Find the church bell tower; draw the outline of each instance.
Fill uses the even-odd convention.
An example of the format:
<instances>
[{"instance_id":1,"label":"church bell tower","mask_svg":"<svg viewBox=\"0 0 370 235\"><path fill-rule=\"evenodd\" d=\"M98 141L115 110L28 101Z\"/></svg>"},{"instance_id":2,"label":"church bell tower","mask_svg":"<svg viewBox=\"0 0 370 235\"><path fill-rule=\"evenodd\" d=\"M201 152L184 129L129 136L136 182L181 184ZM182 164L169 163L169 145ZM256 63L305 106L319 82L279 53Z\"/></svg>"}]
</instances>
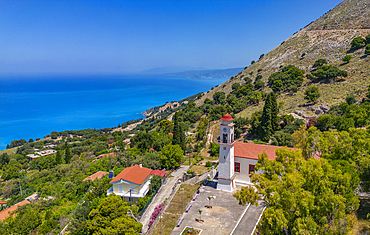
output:
<instances>
[{"instance_id":1,"label":"church bell tower","mask_svg":"<svg viewBox=\"0 0 370 235\"><path fill-rule=\"evenodd\" d=\"M218 176L218 180L217 189L232 192L235 187L234 159L234 126L233 119L230 114L225 114L221 120L220 131L220 146L219 157Z\"/></svg>"}]
</instances>

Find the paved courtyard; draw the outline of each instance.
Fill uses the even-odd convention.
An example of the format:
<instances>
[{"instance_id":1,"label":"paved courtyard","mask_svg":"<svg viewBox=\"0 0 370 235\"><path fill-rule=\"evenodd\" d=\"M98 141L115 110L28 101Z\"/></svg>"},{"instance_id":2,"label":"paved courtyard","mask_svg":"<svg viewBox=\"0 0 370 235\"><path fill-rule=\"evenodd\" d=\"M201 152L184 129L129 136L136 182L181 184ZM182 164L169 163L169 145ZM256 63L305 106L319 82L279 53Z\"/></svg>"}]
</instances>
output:
<instances>
[{"instance_id":1,"label":"paved courtyard","mask_svg":"<svg viewBox=\"0 0 370 235\"><path fill-rule=\"evenodd\" d=\"M171 234L176 235L180 234L186 226L204 230L200 233L203 235L222 235L231 233L247 207L245 206L239 205L237 199L230 193L222 191L216 189L216 182L211 182L206 186L202 186L199 190L200 193L195 201L192 201L192 206L188 213L183 212L184 219L180 227L176 227ZM216 197L211 200L212 209L205 208L210 202L206 199L210 196ZM200 218L199 209L202 210L201 218L205 222L197 222Z\"/></svg>"}]
</instances>

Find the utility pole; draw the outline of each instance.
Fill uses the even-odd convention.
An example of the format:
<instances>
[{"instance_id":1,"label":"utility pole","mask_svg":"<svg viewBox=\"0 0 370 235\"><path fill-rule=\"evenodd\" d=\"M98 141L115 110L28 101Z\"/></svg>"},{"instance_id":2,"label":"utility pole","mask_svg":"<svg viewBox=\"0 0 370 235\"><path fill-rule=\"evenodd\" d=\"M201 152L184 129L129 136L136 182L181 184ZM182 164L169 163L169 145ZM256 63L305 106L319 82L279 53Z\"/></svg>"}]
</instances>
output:
<instances>
[{"instance_id":1,"label":"utility pole","mask_svg":"<svg viewBox=\"0 0 370 235\"><path fill-rule=\"evenodd\" d=\"M19 179L20 188L20 192L22 196L22 192L21 183Z\"/></svg>"},{"instance_id":2,"label":"utility pole","mask_svg":"<svg viewBox=\"0 0 370 235\"><path fill-rule=\"evenodd\" d=\"M130 198L131 208L131 212L132 210L132 200L131 193L132 189L130 189Z\"/></svg>"}]
</instances>

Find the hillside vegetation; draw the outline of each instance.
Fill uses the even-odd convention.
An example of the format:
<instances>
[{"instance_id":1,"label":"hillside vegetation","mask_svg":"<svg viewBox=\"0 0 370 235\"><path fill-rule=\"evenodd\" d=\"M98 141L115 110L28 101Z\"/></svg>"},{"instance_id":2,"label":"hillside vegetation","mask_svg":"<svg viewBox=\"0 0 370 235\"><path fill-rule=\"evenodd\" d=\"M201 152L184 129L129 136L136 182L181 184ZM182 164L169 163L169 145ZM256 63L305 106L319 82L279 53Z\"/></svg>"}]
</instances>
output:
<instances>
[{"instance_id":1,"label":"hillside vegetation","mask_svg":"<svg viewBox=\"0 0 370 235\"><path fill-rule=\"evenodd\" d=\"M344 1L319 19L293 35L278 46L241 72L230 79L223 84L205 94L202 98L197 101L198 105L203 103L206 98L211 98L215 92L222 91L228 94L232 91L231 85L237 82L244 85L246 76L250 78L254 81L258 75L262 75L262 81L267 82L268 78L271 74L280 70L282 66L293 65L300 69L303 69L306 73L310 71L315 61L320 58L326 58L329 64L337 66L341 69L349 72L348 76L344 82L330 83L321 83L317 84L320 90L322 103L331 106L340 102L349 94L355 94L362 98L367 87L370 83L368 79L370 72L370 57L364 55L365 47L351 52L351 41L355 38L360 36L364 38L370 34L370 1ZM280 110L281 113L288 113L298 109L305 103L303 96L303 90L311 84L305 79L302 85L295 94L283 94L278 97L278 102L284 103ZM254 111L262 108L262 102L258 107L251 106L236 116L249 117ZM352 57L350 63L343 63L342 58L349 53ZM270 88L263 88L268 92Z\"/></svg>"}]
</instances>

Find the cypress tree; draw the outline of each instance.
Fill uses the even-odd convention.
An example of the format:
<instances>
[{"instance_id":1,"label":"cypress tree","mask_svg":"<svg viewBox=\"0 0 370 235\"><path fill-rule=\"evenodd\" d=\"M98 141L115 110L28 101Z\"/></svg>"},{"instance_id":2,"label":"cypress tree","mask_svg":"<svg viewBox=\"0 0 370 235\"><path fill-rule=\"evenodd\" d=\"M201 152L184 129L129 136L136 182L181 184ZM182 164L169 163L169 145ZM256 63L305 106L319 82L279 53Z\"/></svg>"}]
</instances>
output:
<instances>
[{"instance_id":1,"label":"cypress tree","mask_svg":"<svg viewBox=\"0 0 370 235\"><path fill-rule=\"evenodd\" d=\"M62 158L61 151L58 150L56 154L56 164L61 164L62 162Z\"/></svg>"},{"instance_id":2,"label":"cypress tree","mask_svg":"<svg viewBox=\"0 0 370 235\"><path fill-rule=\"evenodd\" d=\"M186 147L185 138L185 134L182 126L180 126L180 146L183 150L185 153Z\"/></svg>"},{"instance_id":3,"label":"cypress tree","mask_svg":"<svg viewBox=\"0 0 370 235\"><path fill-rule=\"evenodd\" d=\"M70 163L71 158L71 154L68 143L66 141L65 143L65 161L67 164Z\"/></svg>"},{"instance_id":4,"label":"cypress tree","mask_svg":"<svg viewBox=\"0 0 370 235\"><path fill-rule=\"evenodd\" d=\"M174 115L173 119L174 121L173 135L173 139L172 144L175 145L180 145L181 141L181 136L180 138L181 131L181 127L179 126L178 119L178 114L177 111Z\"/></svg>"},{"instance_id":5,"label":"cypress tree","mask_svg":"<svg viewBox=\"0 0 370 235\"><path fill-rule=\"evenodd\" d=\"M271 122L273 131L275 131L279 129L279 124L278 111L278 107L275 93L273 92L271 92Z\"/></svg>"},{"instance_id":6,"label":"cypress tree","mask_svg":"<svg viewBox=\"0 0 370 235\"><path fill-rule=\"evenodd\" d=\"M272 115L271 112L271 94L268 94L267 99L266 97L265 104L263 110L263 114L262 112L260 127L259 136L262 141L268 142L270 139L272 132L273 132L271 120Z\"/></svg>"}]
</instances>

